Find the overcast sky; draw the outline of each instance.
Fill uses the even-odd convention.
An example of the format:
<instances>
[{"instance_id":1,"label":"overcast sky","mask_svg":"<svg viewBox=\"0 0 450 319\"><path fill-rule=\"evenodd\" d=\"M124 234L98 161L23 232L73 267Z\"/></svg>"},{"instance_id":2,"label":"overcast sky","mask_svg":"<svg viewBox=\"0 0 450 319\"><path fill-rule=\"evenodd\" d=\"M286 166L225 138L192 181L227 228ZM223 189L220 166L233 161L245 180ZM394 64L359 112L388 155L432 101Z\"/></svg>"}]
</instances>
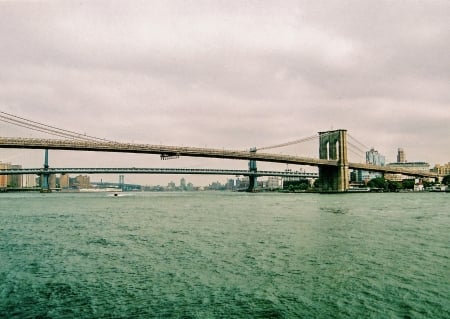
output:
<instances>
[{"instance_id":1,"label":"overcast sky","mask_svg":"<svg viewBox=\"0 0 450 319\"><path fill-rule=\"evenodd\" d=\"M368 147L373 146L393 162L398 148L404 147L408 161L427 161L432 165L450 162L450 1L344 1L109 1L0 1L0 110L50 125L109 139L143 143L244 149L254 146L266 146L313 135L318 131L343 128ZM217 167L246 168L243 162L196 159L162 161L156 156L129 156L108 154L53 152L51 166L69 166ZM0 150L0 161L9 161L33 167L42 165L42 151ZM37 133L17 129L0 121L0 136L41 136ZM300 146L291 152L300 155L318 155ZM177 181L179 177L166 177Z\"/></svg>"}]
</instances>

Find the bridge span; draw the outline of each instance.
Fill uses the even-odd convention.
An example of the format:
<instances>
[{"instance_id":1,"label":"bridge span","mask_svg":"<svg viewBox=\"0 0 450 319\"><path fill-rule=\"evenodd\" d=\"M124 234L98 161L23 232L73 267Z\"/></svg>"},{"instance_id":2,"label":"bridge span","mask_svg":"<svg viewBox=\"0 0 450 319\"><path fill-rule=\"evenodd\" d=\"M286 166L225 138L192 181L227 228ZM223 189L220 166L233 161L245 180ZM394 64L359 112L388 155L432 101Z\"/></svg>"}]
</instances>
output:
<instances>
[{"instance_id":1,"label":"bridge span","mask_svg":"<svg viewBox=\"0 0 450 319\"><path fill-rule=\"evenodd\" d=\"M29 138L8 138L0 137L0 148L44 149L83 151L117 152L124 153L154 154L166 156L182 156L211 158L245 160L254 160L258 161L315 166L337 166L337 161L287 155L245 151L210 148L203 148L179 146L172 146L145 144L122 143L116 142L98 142L74 140L43 139Z\"/></svg>"},{"instance_id":2,"label":"bridge span","mask_svg":"<svg viewBox=\"0 0 450 319\"><path fill-rule=\"evenodd\" d=\"M19 175L34 174L38 175L47 174L174 174L197 175L216 175L239 176L254 176L258 177L267 176L286 177L309 178L318 178L318 173L313 173L290 171L260 171L238 170L214 169L199 169L177 168L136 168L131 168L50 168L46 169L42 168L0 169L0 175Z\"/></svg>"},{"instance_id":3,"label":"bridge span","mask_svg":"<svg viewBox=\"0 0 450 319\"><path fill-rule=\"evenodd\" d=\"M163 158L183 156L226 159L245 160L256 163L256 161L315 166L319 168L319 182L322 192L346 192L349 187L349 169L355 169L413 176L438 178L440 174L424 171L416 171L404 168L348 162L347 151L347 130L333 130L335 131L319 132L319 158L315 158L278 154L258 152L254 149L245 151L211 148L204 148L145 144L123 143L108 141L71 139L12 138L0 137L0 148L33 149L47 149L81 151L91 151L148 154L158 154ZM244 172L251 178L258 176L258 171L254 168ZM242 171L236 174L231 172L224 175L241 175ZM204 171L197 174L209 173Z\"/></svg>"}]
</instances>

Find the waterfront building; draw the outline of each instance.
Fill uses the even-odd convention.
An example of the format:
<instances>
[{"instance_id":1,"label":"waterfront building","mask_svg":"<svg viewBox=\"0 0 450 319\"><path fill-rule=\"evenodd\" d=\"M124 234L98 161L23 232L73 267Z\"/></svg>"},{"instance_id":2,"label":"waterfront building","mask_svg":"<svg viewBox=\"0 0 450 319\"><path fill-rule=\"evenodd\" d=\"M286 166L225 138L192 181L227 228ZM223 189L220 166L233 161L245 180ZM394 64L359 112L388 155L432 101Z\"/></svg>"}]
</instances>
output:
<instances>
[{"instance_id":1,"label":"waterfront building","mask_svg":"<svg viewBox=\"0 0 450 319\"><path fill-rule=\"evenodd\" d=\"M7 185L8 183L8 187L17 188L21 188L22 186L22 175L9 175ZM20 169L23 167L20 165L10 165L9 169Z\"/></svg>"},{"instance_id":2,"label":"waterfront building","mask_svg":"<svg viewBox=\"0 0 450 319\"><path fill-rule=\"evenodd\" d=\"M383 177L383 173L379 172L374 172L362 170L356 170L355 175L355 182L361 183L362 182L365 184L371 180L375 178L378 178Z\"/></svg>"},{"instance_id":3,"label":"waterfront building","mask_svg":"<svg viewBox=\"0 0 450 319\"><path fill-rule=\"evenodd\" d=\"M226 189L229 190L234 190L235 188L235 183L234 179L231 178L227 180Z\"/></svg>"},{"instance_id":4,"label":"waterfront building","mask_svg":"<svg viewBox=\"0 0 450 319\"><path fill-rule=\"evenodd\" d=\"M83 175L80 175L75 178L76 182L76 186L77 185L79 189L86 189L91 188L90 177L86 175L82 176Z\"/></svg>"},{"instance_id":5,"label":"waterfront building","mask_svg":"<svg viewBox=\"0 0 450 319\"><path fill-rule=\"evenodd\" d=\"M282 188L282 181L281 177L273 176L269 176L267 181L266 186L269 189L278 189Z\"/></svg>"},{"instance_id":6,"label":"waterfront building","mask_svg":"<svg viewBox=\"0 0 450 319\"><path fill-rule=\"evenodd\" d=\"M8 175L0 175L0 188L4 188L8 187ZM0 169L9 169L11 165L10 163L4 163L0 162Z\"/></svg>"},{"instance_id":7,"label":"waterfront building","mask_svg":"<svg viewBox=\"0 0 450 319\"><path fill-rule=\"evenodd\" d=\"M413 171L425 172L429 172L430 170L430 164L425 162L406 162L402 163L391 163L387 164L387 166L395 168L407 169ZM385 174L385 178L392 181L401 181L407 179L411 179L411 176L404 175L400 174Z\"/></svg>"},{"instance_id":8,"label":"waterfront building","mask_svg":"<svg viewBox=\"0 0 450 319\"><path fill-rule=\"evenodd\" d=\"M429 172L430 170L430 164L426 162L406 162L402 163L390 163L386 165L390 167L397 168L408 169L414 171Z\"/></svg>"},{"instance_id":9,"label":"waterfront building","mask_svg":"<svg viewBox=\"0 0 450 319\"><path fill-rule=\"evenodd\" d=\"M187 189L186 185L186 181L185 178L181 178L180 181L180 188L181 190L185 190Z\"/></svg>"},{"instance_id":10,"label":"waterfront building","mask_svg":"<svg viewBox=\"0 0 450 319\"><path fill-rule=\"evenodd\" d=\"M36 175L32 174L24 174L26 175L22 175L22 187L27 188L34 188L37 186L36 179Z\"/></svg>"},{"instance_id":11,"label":"waterfront building","mask_svg":"<svg viewBox=\"0 0 450 319\"><path fill-rule=\"evenodd\" d=\"M59 184L61 189L69 189L70 187L70 178L68 174L61 174L59 181Z\"/></svg>"},{"instance_id":12,"label":"waterfront building","mask_svg":"<svg viewBox=\"0 0 450 319\"><path fill-rule=\"evenodd\" d=\"M443 165L437 164L434 167L431 171L438 174L446 176L446 175L450 175L450 162L448 163Z\"/></svg>"}]
</instances>

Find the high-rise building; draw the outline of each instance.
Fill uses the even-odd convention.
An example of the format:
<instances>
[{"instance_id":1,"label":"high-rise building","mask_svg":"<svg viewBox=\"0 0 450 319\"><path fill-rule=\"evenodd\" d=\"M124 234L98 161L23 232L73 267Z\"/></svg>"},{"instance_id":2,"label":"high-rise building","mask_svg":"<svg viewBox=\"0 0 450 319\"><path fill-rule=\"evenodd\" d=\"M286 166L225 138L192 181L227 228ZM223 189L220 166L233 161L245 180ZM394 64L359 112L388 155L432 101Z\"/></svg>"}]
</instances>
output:
<instances>
[{"instance_id":1,"label":"high-rise building","mask_svg":"<svg viewBox=\"0 0 450 319\"><path fill-rule=\"evenodd\" d=\"M366 163L380 166L385 166L385 156L381 155L378 151L373 148L370 149L370 150L366 152Z\"/></svg>"},{"instance_id":2,"label":"high-rise building","mask_svg":"<svg viewBox=\"0 0 450 319\"><path fill-rule=\"evenodd\" d=\"M397 161L397 163L406 163L406 158L403 148L398 148Z\"/></svg>"},{"instance_id":3,"label":"high-rise building","mask_svg":"<svg viewBox=\"0 0 450 319\"><path fill-rule=\"evenodd\" d=\"M70 178L68 174L61 174L59 181L60 187L62 189L66 189L70 188Z\"/></svg>"},{"instance_id":4,"label":"high-rise building","mask_svg":"<svg viewBox=\"0 0 450 319\"><path fill-rule=\"evenodd\" d=\"M186 190L186 182L185 178L181 178L180 181L180 189L182 190Z\"/></svg>"}]
</instances>

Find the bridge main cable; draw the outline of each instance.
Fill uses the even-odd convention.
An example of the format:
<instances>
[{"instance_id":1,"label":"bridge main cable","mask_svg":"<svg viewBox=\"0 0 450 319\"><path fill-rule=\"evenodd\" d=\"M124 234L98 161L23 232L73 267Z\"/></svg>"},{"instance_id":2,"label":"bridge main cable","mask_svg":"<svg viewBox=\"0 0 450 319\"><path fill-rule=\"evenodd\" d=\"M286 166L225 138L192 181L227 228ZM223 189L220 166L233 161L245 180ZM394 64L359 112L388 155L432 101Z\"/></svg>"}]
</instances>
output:
<instances>
[{"instance_id":1,"label":"bridge main cable","mask_svg":"<svg viewBox=\"0 0 450 319\"><path fill-rule=\"evenodd\" d=\"M65 138L69 138L73 139L91 141L97 141L112 142L112 141L105 139L87 135L68 130L63 129L31 120L8 113L0 111L0 121L17 126L44 133L54 136Z\"/></svg>"}]
</instances>

